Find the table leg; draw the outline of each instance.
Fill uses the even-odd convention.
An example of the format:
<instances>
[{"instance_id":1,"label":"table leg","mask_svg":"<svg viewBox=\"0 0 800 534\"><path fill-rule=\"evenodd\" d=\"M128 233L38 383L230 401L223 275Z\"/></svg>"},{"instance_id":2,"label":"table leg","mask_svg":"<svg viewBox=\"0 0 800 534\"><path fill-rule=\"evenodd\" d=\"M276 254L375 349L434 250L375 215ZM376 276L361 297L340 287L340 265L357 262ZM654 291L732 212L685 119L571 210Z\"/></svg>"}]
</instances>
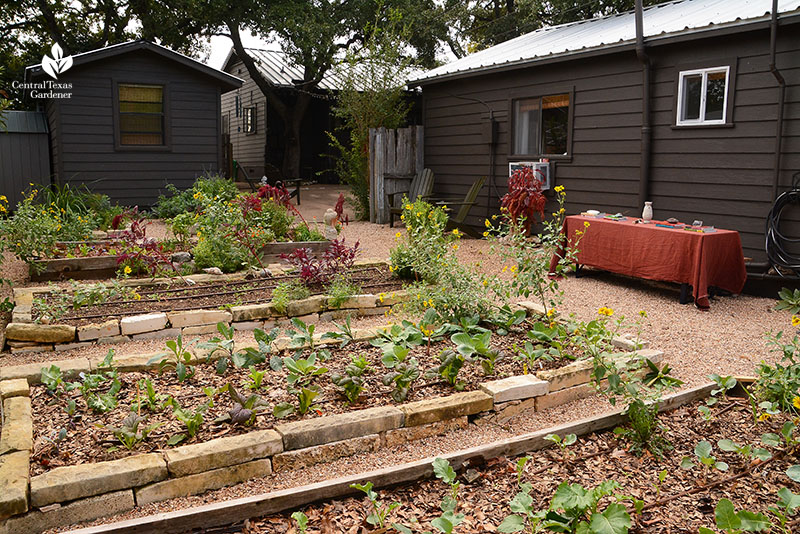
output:
<instances>
[{"instance_id":1,"label":"table leg","mask_svg":"<svg viewBox=\"0 0 800 534\"><path fill-rule=\"evenodd\" d=\"M679 300L680 304L687 304L691 301L690 296L691 298L690 285L686 283L681 284L680 296Z\"/></svg>"},{"instance_id":2,"label":"table leg","mask_svg":"<svg viewBox=\"0 0 800 534\"><path fill-rule=\"evenodd\" d=\"M581 274L582 266L582 265L576 263L575 270L575 277L578 278L582 277L583 275Z\"/></svg>"}]
</instances>

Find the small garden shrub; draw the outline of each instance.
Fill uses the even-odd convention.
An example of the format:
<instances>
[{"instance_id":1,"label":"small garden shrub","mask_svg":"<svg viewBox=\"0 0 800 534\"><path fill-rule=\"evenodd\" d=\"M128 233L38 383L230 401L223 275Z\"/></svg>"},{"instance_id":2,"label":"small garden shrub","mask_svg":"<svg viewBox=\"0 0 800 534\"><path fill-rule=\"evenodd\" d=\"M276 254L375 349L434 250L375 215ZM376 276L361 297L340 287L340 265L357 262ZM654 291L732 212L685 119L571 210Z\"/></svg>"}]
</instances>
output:
<instances>
[{"instance_id":1,"label":"small garden shrub","mask_svg":"<svg viewBox=\"0 0 800 534\"><path fill-rule=\"evenodd\" d=\"M235 199L239 192L234 182L221 176L210 174L197 179L191 188L183 191L179 190L171 183L166 185L167 194L159 196L156 204L153 208L153 214L162 219L170 219L182 213L196 212L207 200L216 200L220 202L225 202Z\"/></svg>"},{"instance_id":2,"label":"small garden shrub","mask_svg":"<svg viewBox=\"0 0 800 534\"><path fill-rule=\"evenodd\" d=\"M240 269L247 261L248 256L247 251L240 247L231 244L230 241L219 235L213 235L210 237L201 237L197 245L193 248L192 252L197 268L201 269L211 267L217 267L227 273L234 272Z\"/></svg>"},{"instance_id":3,"label":"small garden shrub","mask_svg":"<svg viewBox=\"0 0 800 534\"><path fill-rule=\"evenodd\" d=\"M475 315L488 316L491 307L487 297L486 283L473 267L461 263L455 254L459 247L460 234L457 230L445 233L448 217L443 208L433 206L421 200L411 203L404 198L402 219L406 225L406 234L397 232L397 245L391 252L390 270L402 276L411 277L420 282L410 288L412 298L407 306L418 312L433 307L445 320L455 320L459 317Z\"/></svg>"},{"instance_id":4,"label":"small garden shrub","mask_svg":"<svg viewBox=\"0 0 800 534\"><path fill-rule=\"evenodd\" d=\"M328 305L334 308L338 308L343 304L351 297L361 292L361 287L357 284L353 283L345 273L340 273L334 277L333 281L328 286L325 292L330 296Z\"/></svg>"},{"instance_id":5,"label":"small garden shrub","mask_svg":"<svg viewBox=\"0 0 800 534\"><path fill-rule=\"evenodd\" d=\"M292 280L279 283L272 293L272 302L276 310L280 313L286 313L287 306L291 302L310 297L310 291L303 283L298 280Z\"/></svg>"}]
</instances>

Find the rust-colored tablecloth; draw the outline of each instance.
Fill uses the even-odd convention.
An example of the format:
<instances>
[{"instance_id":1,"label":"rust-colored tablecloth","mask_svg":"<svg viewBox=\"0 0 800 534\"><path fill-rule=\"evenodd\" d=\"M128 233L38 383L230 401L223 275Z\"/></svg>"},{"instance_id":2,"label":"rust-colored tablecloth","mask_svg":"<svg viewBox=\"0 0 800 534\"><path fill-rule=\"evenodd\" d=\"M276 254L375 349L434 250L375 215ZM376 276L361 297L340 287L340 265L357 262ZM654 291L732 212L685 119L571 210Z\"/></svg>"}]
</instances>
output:
<instances>
[{"instance_id":1,"label":"rust-colored tablecloth","mask_svg":"<svg viewBox=\"0 0 800 534\"><path fill-rule=\"evenodd\" d=\"M565 221L566 236L572 241L577 230L586 230L579 245L578 263L612 272L646 279L691 284L696 305L702 308L709 308L708 287L713 286L735 293L740 293L746 281L746 273L739 232L719 229L712 233L700 233L680 229L657 227L654 220L651 224L634 224L632 219L621 221L582 216L568 216ZM551 262L551 273L559 259L555 256ZM589 228L584 228L584 221L590 222Z\"/></svg>"}]
</instances>

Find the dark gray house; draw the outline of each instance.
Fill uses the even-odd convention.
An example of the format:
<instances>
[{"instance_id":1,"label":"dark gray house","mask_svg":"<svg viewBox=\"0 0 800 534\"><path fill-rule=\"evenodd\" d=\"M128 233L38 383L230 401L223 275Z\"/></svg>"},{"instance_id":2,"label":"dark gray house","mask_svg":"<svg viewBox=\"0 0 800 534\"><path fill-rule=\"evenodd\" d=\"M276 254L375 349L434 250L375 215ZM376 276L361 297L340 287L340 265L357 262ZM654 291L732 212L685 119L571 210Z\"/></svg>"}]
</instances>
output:
<instances>
[{"instance_id":1,"label":"dark gray house","mask_svg":"<svg viewBox=\"0 0 800 534\"><path fill-rule=\"evenodd\" d=\"M462 197L477 176L489 176L471 222L480 226L487 212L495 213L509 176L509 162L550 160L551 186L565 185L569 214L592 208L640 217L644 200L652 201L656 219L673 217L740 231L745 255L763 263L765 220L776 196L791 186L794 173L800 171L800 0L780 0L776 22L772 20L769 1L727 0L679 0L644 8L642 41L637 48L636 15L632 12L538 30L427 72L410 83L423 88L425 139L425 165L436 173L436 194ZM800 212L784 213L783 232L800 236Z\"/></svg>"},{"instance_id":2,"label":"dark gray house","mask_svg":"<svg viewBox=\"0 0 800 534\"><path fill-rule=\"evenodd\" d=\"M138 40L72 56L72 66L57 74L57 87L31 90L32 99L40 96L49 124L53 180L61 183L86 184L94 191L108 195L114 201L127 205L151 206L167 182L187 189L200 174L224 170L221 137L221 95L241 86L242 80L156 44ZM37 65L27 68L26 79L32 84L54 83L53 77Z\"/></svg>"}]
</instances>

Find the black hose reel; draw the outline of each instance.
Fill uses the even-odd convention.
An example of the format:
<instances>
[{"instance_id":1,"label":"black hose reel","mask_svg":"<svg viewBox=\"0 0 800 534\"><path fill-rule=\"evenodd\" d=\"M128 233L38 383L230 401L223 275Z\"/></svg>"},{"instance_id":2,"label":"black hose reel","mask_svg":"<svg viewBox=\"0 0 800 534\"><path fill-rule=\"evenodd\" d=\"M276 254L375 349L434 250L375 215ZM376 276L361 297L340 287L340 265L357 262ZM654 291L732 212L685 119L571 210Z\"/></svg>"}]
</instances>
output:
<instances>
[{"instance_id":1,"label":"black hose reel","mask_svg":"<svg viewBox=\"0 0 800 534\"><path fill-rule=\"evenodd\" d=\"M769 263L779 275L784 276L787 271L792 271L796 275L800 276L800 246L800 236L794 238L784 235L781 231L781 217L784 209L793 205L800 206L800 171L793 175L791 189L781 194L775 201L766 219L765 248ZM789 250L793 243L797 252Z\"/></svg>"}]
</instances>

